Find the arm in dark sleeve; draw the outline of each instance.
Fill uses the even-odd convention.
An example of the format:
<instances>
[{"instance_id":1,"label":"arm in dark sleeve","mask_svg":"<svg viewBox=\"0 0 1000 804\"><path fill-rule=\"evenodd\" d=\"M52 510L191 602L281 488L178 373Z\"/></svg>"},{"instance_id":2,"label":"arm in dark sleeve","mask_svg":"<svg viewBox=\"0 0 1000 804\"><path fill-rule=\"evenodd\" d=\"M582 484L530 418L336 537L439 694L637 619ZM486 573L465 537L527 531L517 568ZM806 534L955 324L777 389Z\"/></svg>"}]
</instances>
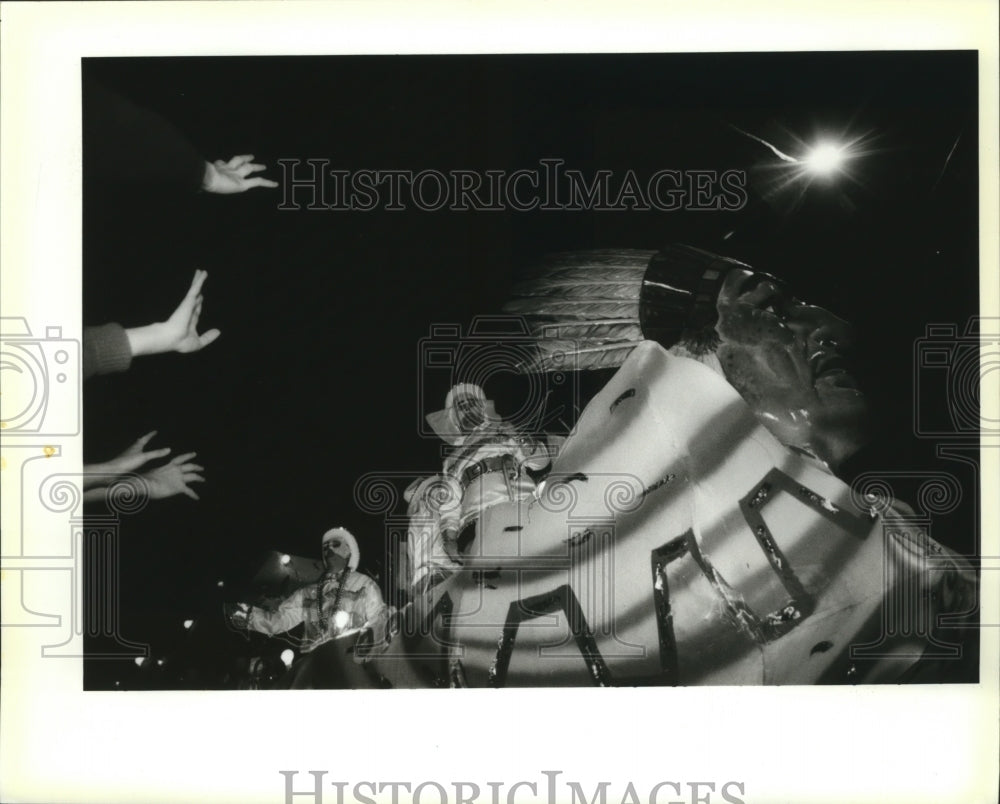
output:
<instances>
[{"instance_id":1,"label":"arm in dark sleeve","mask_svg":"<svg viewBox=\"0 0 1000 804\"><path fill-rule=\"evenodd\" d=\"M98 83L88 79L83 86L83 155L85 175L89 178L111 181L168 184L194 192L201 188L207 162L197 149L174 125L157 113L137 106Z\"/></svg>"},{"instance_id":2,"label":"arm in dark sleeve","mask_svg":"<svg viewBox=\"0 0 1000 804\"><path fill-rule=\"evenodd\" d=\"M85 380L94 375L119 372L127 370L131 364L132 354L127 335L123 327L115 322L100 326L83 328L83 379Z\"/></svg>"}]
</instances>

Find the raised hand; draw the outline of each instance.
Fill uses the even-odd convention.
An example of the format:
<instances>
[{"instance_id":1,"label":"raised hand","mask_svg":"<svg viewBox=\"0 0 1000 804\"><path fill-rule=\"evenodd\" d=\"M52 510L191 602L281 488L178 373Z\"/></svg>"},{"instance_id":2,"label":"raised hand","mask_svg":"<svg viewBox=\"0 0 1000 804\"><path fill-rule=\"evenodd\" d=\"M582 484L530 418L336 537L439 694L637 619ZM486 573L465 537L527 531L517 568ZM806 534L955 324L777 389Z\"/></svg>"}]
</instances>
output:
<instances>
[{"instance_id":1,"label":"raised hand","mask_svg":"<svg viewBox=\"0 0 1000 804\"><path fill-rule=\"evenodd\" d=\"M207 271L196 270L192 283L184 299L164 325L165 329L164 337L168 339L170 348L174 351L185 353L197 351L207 346L217 339L221 333L218 329L212 329L200 335L196 331L203 303L201 288L207 278Z\"/></svg>"},{"instance_id":2,"label":"raised hand","mask_svg":"<svg viewBox=\"0 0 1000 804\"><path fill-rule=\"evenodd\" d=\"M190 287L184 298L167 321L133 329L125 330L134 356L174 351L182 353L189 353L201 350L216 340L221 334L217 328L198 335L197 327L203 304L202 287L207 277L207 271L196 270Z\"/></svg>"},{"instance_id":3,"label":"raised hand","mask_svg":"<svg viewBox=\"0 0 1000 804\"><path fill-rule=\"evenodd\" d=\"M84 466L84 489L89 488L95 485L104 485L114 476L135 472L150 461L164 457L170 453L170 447L165 447L149 451L145 451L146 444L158 433L154 430L138 439L119 455L105 462Z\"/></svg>"},{"instance_id":4,"label":"raised hand","mask_svg":"<svg viewBox=\"0 0 1000 804\"><path fill-rule=\"evenodd\" d=\"M188 483L204 482L204 478L198 473L204 471L204 467L190 462L195 457L197 453L191 452L176 457L168 463L140 475L145 481L149 491L150 499L162 499L182 493L196 500L200 499L196 492L189 487Z\"/></svg>"},{"instance_id":5,"label":"raised hand","mask_svg":"<svg viewBox=\"0 0 1000 804\"><path fill-rule=\"evenodd\" d=\"M249 177L252 173L262 171L266 169L265 165L253 163L253 154L235 156L228 161L218 160L207 164L202 186L204 191L219 194L231 194L240 193L256 187L263 187L274 188L278 186L277 182L261 177Z\"/></svg>"}]
</instances>

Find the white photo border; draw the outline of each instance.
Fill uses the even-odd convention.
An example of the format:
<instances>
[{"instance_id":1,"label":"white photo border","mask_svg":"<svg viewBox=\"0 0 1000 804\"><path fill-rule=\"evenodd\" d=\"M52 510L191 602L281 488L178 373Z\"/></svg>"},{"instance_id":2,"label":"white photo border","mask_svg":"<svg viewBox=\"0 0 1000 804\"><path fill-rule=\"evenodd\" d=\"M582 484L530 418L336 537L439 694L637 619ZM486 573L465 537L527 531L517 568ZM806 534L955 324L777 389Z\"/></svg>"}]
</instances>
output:
<instances>
[{"instance_id":1,"label":"white photo border","mask_svg":"<svg viewBox=\"0 0 1000 804\"><path fill-rule=\"evenodd\" d=\"M324 800L337 801L334 782L438 782L452 790L455 782L503 781L502 801L516 781L533 782L516 792L516 801L547 801L543 771L558 771L590 793L609 780L608 801L619 802L631 781L643 802L658 782L676 782L688 802L691 782L713 782L716 793L729 780L744 785L729 790L749 802L990 801L997 794L998 628L982 628L981 684L940 687L642 689L478 691L320 692L155 692L122 695L83 691L80 660L40 656L52 628L4 628L0 743L2 800L81 802L285 802L285 770L296 771L295 791L311 790L311 770L326 770ZM0 256L3 315L23 317L35 328L59 325L65 338L80 339L81 212L80 60L84 57L477 52L638 52L975 49L979 51L981 288L982 316L998 314L998 88L997 5L990 0L937 0L933 2L704 2L699 4L518 2L250 2L4 3L2 7ZM23 465L5 438L3 478L4 611L16 610L24 600L19 582L25 517L13 475ZM997 495L983 495L983 623L1000 623ZM30 604L35 611L65 611L65 562L48 559L53 588L32 586ZM83 464L79 436L27 446L76 473ZM999 449L983 441L983 489L997 488ZM66 554L65 533L31 533L47 557ZM996 409L997 387L982 388L983 404ZM668 786L657 800L675 800ZM390 801L389 787L376 799Z\"/></svg>"}]
</instances>

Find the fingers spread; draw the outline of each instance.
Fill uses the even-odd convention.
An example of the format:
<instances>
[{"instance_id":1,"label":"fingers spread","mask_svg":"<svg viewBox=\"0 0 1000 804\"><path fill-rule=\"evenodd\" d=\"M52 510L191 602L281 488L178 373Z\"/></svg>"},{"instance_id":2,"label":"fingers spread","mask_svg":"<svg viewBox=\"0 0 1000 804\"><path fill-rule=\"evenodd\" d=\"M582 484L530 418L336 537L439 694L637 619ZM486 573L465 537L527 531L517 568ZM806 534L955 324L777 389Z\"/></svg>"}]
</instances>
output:
<instances>
[{"instance_id":1,"label":"fingers spread","mask_svg":"<svg viewBox=\"0 0 1000 804\"><path fill-rule=\"evenodd\" d=\"M229 168L234 169L238 168L244 164L252 161L254 157L251 153L244 155L239 155L235 156L229 160L228 165Z\"/></svg>"},{"instance_id":2,"label":"fingers spread","mask_svg":"<svg viewBox=\"0 0 1000 804\"><path fill-rule=\"evenodd\" d=\"M197 452L190 452L176 457L169 463L172 465L178 465L189 462L193 458L196 456Z\"/></svg>"},{"instance_id":3,"label":"fingers spread","mask_svg":"<svg viewBox=\"0 0 1000 804\"><path fill-rule=\"evenodd\" d=\"M200 500L200 498L191 488L184 487L183 492L185 495L190 497L195 500Z\"/></svg>"},{"instance_id":4,"label":"fingers spread","mask_svg":"<svg viewBox=\"0 0 1000 804\"><path fill-rule=\"evenodd\" d=\"M183 480L185 483L198 482L205 482L203 477L195 473L189 473L185 472L183 476Z\"/></svg>"}]
</instances>

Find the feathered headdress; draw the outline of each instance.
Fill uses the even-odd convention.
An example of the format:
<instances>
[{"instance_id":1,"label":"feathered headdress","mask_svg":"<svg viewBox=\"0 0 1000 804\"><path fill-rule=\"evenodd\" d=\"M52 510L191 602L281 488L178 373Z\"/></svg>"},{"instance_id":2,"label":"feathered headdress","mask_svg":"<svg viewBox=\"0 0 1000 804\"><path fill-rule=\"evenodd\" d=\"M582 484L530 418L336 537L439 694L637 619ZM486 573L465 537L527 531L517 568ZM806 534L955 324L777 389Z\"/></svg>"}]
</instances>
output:
<instances>
[{"instance_id":1,"label":"feathered headdress","mask_svg":"<svg viewBox=\"0 0 1000 804\"><path fill-rule=\"evenodd\" d=\"M563 253L550 256L538 267L534 277L517 285L503 311L524 317L537 345L536 357L517 366L523 373L612 368L620 366L640 340L654 340L668 348L684 339L694 349L712 347L716 317L716 297L727 272L733 268L750 269L743 263L689 246L674 244L658 252L641 250L595 250Z\"/></svg>"}]
</instances>

